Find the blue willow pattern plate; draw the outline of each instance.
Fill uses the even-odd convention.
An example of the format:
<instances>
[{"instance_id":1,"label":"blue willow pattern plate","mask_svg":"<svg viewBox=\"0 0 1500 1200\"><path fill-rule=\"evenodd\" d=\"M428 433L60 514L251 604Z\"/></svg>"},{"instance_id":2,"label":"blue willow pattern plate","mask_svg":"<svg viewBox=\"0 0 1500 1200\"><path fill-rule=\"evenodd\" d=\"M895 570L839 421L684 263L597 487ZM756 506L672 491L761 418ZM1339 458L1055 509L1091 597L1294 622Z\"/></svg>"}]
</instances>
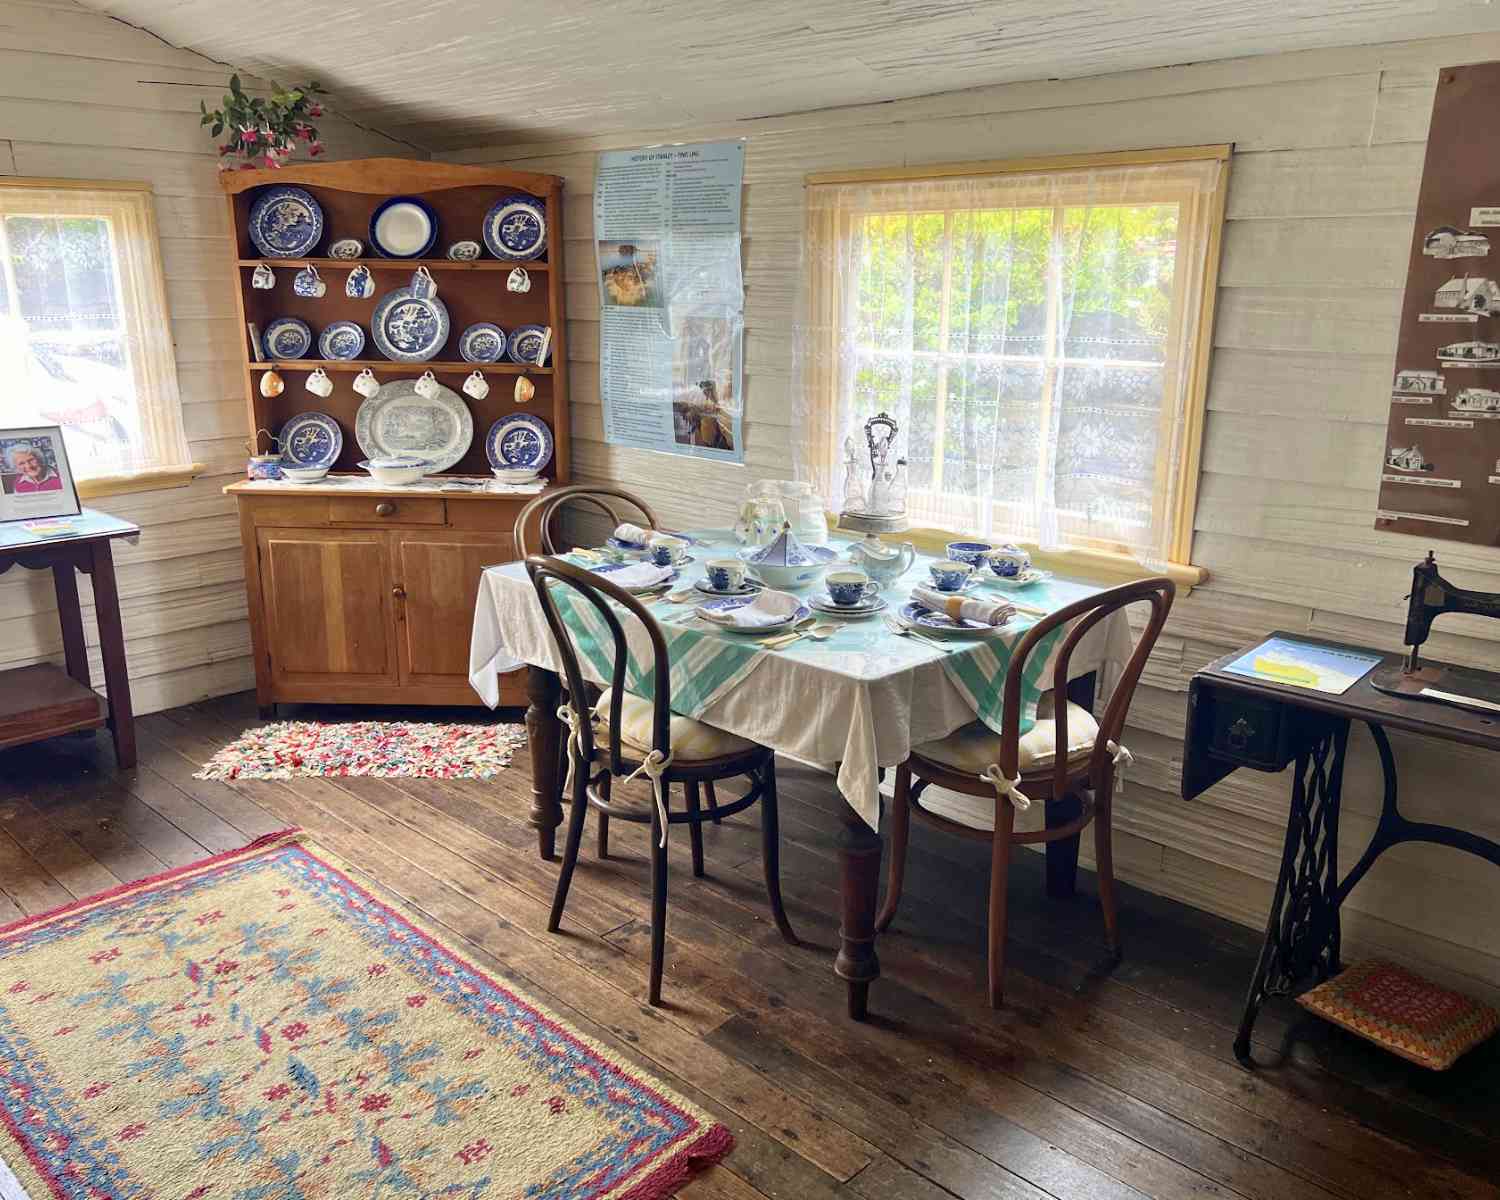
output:
<instances>
[{"instance_id":1,"label":"blue willow pattern plate","mask_svg":"<svg viewBox=\"0 0 1500 1200\"><path fill-rule=\"evenodd\" d=\"M311 194L300 188L286 185L275 185L260 193L251 208L248 223L249 238L262 256L277 258L308 256L324 234L324 217L321 207Z\"/></svg>"},{"instance_id":2,"label":"blue willow pattern plate","mask_svg":"<svg viewBox=\"0 0 1500 1200\"><path fill-rule=\"evenodd\" d=\"M492 363L500 361L506 353L507 336L505 331L493 323L481 322L469 326L461 335L458 346L461 357L466 361L476 363Z\"/></svg>"},{"instance_id":3,"label":"blue willow pattern plate","mask_svg":"<svg viewBox=\"0 0 1500 1200\"><path fill-rule=\"evenodd\" d=\"M341 320L328 325L320 335L318 341L320 355L323 359L342 361L359 359L365 345L365 335L362 327L353 321Z\"/></svg>"},{"instance_id":4,"label":"blue willow pattern plate","mask_svg":"<svg viewBox=\"0 0 1500 1200\"><path fill-rule=\"evenodd\" d=\"M408 286L389 293L377 304L371 323L371 331L376 346L386 357L396 361L420 362L430 360L440 352L449 337L450 321L446 306L436 297L418 298Z\"/></svg>"},{"instance_id":5,"label":"blue willow pattern plate","mask_svg":"<svg viewBox=\"0 0 1500 1200\"><path fill-rule=\"evenodd\" d=\"M800 603L797 609L784 620L769 624L742 628L717 619L754 602L755 594L729 596L704 602L694 610L703 617L728 632L758 634L785 629L811 617L811 610L806 603Z\"/></svg>"},{"instance_id":6,"label":"blue willow pattern plate","mask_svg":"<svg viewBox=\"0 0 1500 1200\"><path fill-rule=\"evenodd\" d=\"M1004 628L966 619L956 621L945 614L936 612L914 601L908 601L898 611L903 623L925 631L953 635L961 634L986 636L1000 633Z\"/></svg>"},{"instance_id":7,"label":"blue willow pattern plate","mask_svg":"<svg viewBox=\"0 0 1500 1200\"><path fill-rule=\"evenodd\" d=\"M529 469L539 471L545 468L553 454L553 434L542 418L522 413L501 418L490 428L486 440L486 453L492 467Z\"/></svg>"},{"instance_id":8,"label":"blue willow pattern plate","mask_svg":"<svg viewBox=\"0 0 1500 1200\"><path fill-rule=\"evenodd\" d=\"M508 339L507 349L508 357L515 363L526 365L546 365L537 361L546 332L545 327L538 325L524 325L511 332ZM547 357L550 362L551 351L549 346Z\"/></svg>"},{"instance_id":9,"label":"blue willow pattern plate","mask_svg":"<svg viewBox=\"0 0 1500 1200\"><path fill-rule=\"evenodd\" d=\"M305 356L312 347L313 339L311 329L305 321L295 317L277 317L267 325L262 338L264 351L268 359L283 361L299 359Z\"/></svg>"},{"instance_id":10,"label":"blue willow pattern plate","mask_svg":"<svg viewBox=\"0 0 1500 1200\"><path fill-rule=\"evenodd\" d=\"M657 583L642 587L627 587L626 590L634 594L659 590L675 583L680 577L680 571L674 568L670 574ZM639 564L633 563L611 563L607 562L587 568L592 572L607 577L613 573Z\"/></svg>"},{"instance_id":11,"label":"blue willow pattern plate","mask_svg":"<svg viewBox=\"0 0 1500 1200\"><path fill-rule=\"evenodd\" d=\"M496 258L517 261L528 261L536 258L546 249L546 220L541 202L528 197L508 196L496 203L486 215L482 229L485 245Z\"/></svg>"},{"instance_id":12,"label":"blue willow pattern plate","mask_svg":"<svg viewBox=\"0 0 1500 1200\"><path fill-rule=\"evenodd\" d=\"M321 412L306 412L290 418L281 428L278 441L283 459L289 464L298 467L331 467L341 452L343 444L342 431L334 419Z\"/></svg>"}]
</instances>

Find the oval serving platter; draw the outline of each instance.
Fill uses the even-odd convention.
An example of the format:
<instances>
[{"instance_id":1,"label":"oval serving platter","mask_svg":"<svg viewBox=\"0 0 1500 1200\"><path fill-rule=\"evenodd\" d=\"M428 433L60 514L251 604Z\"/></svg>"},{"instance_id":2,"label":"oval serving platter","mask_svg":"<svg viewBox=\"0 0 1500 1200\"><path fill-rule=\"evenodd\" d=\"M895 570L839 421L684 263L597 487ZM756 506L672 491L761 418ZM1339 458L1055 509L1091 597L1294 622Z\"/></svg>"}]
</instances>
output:
<instances>
[{"instance_id":1,"label":"oval serving platter","mask_svg":"<svg viewBox=\"0 0 1500 1200\"><path fill-rule=\"evenodd\" d=\"M462 332L458 345L460 355L466 361L476 363L494 363L504 358L507 350L507 333L494 323L481 322L471 325Z\"/></svg>"},{"instance_id":2,"label":"oval serving platter","mask_svg":"<svg viewBox=\"0 0 1500 1200\"><path fill-rule=\"evenodd\" d=\"M277 440L284 460L295 466L328 468L332 466L342 451L343 433L335 420L326 414L319 412L305 412L292 417L282 426Z\"/></svg>"},{"instance_id":3,"label":"oval serving platter","mask_svg":"<svg viewBox=\"0 0 1500 1200\"><path fill-rule=\"evenodd\" d=\"M370 244L381 257L400 259L420 258L428 255L438 238L438 220L434 211L426 202L415 196L394 196L383 201L372 214L369 229Z\"/></svg>"},{"instance_id":4,"label":"oval serving platter","mask_svg":"<svg viewBox=\"0 0 1500 1200\"><path fill-rule=\"evenodd\" d=\"M409 287L390 292L378 302L371 320L371 333L376 346L386 357L395 361L420 362L430 360L441 351L447 340L450 327L450 318L445 304L435 296L417 298Z\"/></svg>"},{"instance_id":5,"label":"oval serving platter","mask_svg":"<svg viewBox=\"0 0 1500 1200\"><path fill-rule=\"evenodd\" d=\"M545 326L532 324L520 326L510 333L507 342L507 355L513 362L524 365L547 365L536 361L546 334ZM549 346L547 361L551 359L551 351Z\"/></svg>"},{"instance_id":6,"label":"oval serving platter","mask_svg":"<svg viewBox=\"0 0 1500 1200\"><path fill-rule=\"evenodd\" d=\"M474 432L473 418L460 395L440 384L436 398L428 399L416 393L416 380L402 379L383 384L376 394L362 402L356 413L355 436L361 451L371 460L414 455L428 461L432 472L446 471L461 459L471 445Z\"/></svg>"},{"instance_id":7,"label":"oval serving platter","mask_svg":"<svg viewBox=\"0 0 1500 1200\"><path fill-rule=\"evenodd\" d=\"M354 321L342 320L328 325L319 335L318 342L320 356L326 360L343 361L359 359L365 345L365 334L363 328Z\"/></svg>"},{"instance_id":8,"label":"oval serving platter","mask_svg":"<svg viewBox=\"0 0 1500 1200\"><path fill-rule=\"evenodd\" d=\"M482 234L486 247L496 258L514 261L533 261L545 251L547 243L547 228L544 206L540 200L512 194L503 198L492 207L483 219Z\"/></svg>"},{"instance_id":9,"label":"oval serving platter","mask_svg":"<svg viewBox=\"0 0 1500 1200\"><path fill-rule=\"evenodd\" d=\"M321 207L313 196L303 189L288 185L274 185L260 193L252 205L248 221L248 232L252 243L262 256L274 258L300 257L309 255L317 245L324 233L324 217Z\"/></svg>"},{"instance_id":10,"label":"oval serving platter","mask_svg":"<svg viewBox=\"0 0 1500 1200\"><path fill-rule=\"evenodd\" d=\"M268 323L262 338L264 352L269 359L283 361L303 358L312 347L314 339L310 328L306 322L296 317L278 317Z\"/></svg>"},{"instance_id":11,"label":"oval serving platter","mask_svg":"<svg viewBox=\"0 0 1500 1200\"><path fill-rule=\"evenodd\" d=\"M551 430L542 419L532 414L520 413L504 417L496 421L487 433L485 445L487 456L492 468L516 468L540 471L551 461L554 440Z\"/></svg>"}]
</instances>

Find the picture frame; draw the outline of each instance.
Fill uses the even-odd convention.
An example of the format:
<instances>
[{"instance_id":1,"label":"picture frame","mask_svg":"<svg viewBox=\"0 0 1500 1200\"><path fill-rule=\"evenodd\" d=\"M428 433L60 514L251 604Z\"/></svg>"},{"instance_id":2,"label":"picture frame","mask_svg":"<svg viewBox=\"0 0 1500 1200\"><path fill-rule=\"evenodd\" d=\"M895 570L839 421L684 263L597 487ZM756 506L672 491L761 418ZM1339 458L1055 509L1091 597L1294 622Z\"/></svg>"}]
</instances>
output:
<instances>
[{"instance_id":1,"label":"picture frame","mask_svg":"<svg viewBox=\"0 0 1500 1200\"><path fill-rule=\"evenodd\" d=\"M0 523L24 520L79 515L82 510L76 482L71 472L61 426L0 427Z\"/></svg>"}]
</instances>

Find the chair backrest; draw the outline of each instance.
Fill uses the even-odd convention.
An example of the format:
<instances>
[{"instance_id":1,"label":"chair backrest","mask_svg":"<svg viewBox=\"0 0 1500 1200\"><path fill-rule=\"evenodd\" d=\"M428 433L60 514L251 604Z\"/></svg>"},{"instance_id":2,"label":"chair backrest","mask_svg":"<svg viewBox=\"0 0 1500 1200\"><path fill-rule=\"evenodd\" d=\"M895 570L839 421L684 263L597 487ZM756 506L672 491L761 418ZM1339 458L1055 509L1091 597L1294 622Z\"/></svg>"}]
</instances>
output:
<instances>
[{"instance_id":1,"label":"chair backrest","mask_svg":"<svg viewBox=\"0 0 1500 1200\"><path fill-rule=\"evenodd\" d=\"M648 528L657 528L657 518L647 503L630 492L608 485L581 484L546 490L525 506L518 515L514 534L518 557L526 558L533 554L556 555L559 551L559 540L554 526L564 507L573 501L596 509L608 518L612 529L627 520L638 521Z\"/></svg>"},{"instance_id":2,"label":"chair backrest","mask_svg":"<svg viewBox=\"0 0 1500 1200\"><path fill-rule=\"evenodd\" d=\"M600 614L613 639L613 665L608 694L608 766L612 774L620 775L634 769L635 761L627 765L621 754L620 734L629 654L625 629L614 603L640 621L652 646L654 691L651 748L670 755L670 681L667 648L659 626L644 605L631 594L594 573L552 556L530 555L524 564L535 588L563 668L568 694L568 703L573 710L583 758L590 760L595 752L595 742L588 702L588 692L573 632L564 620L553 589L565 587Z\"/></svg>"},{"instance_id":3,"label":"chair backrest","mask_svg":"<svg viewBox=\"0 0 1500 1200\"><path fill-rule=\"evenodd\" d=\"M1004 686L1000 766L1008 779L1017 777L1022 685L1028 657L1059 626L1072 625L1063 635L1053 664L1051 687L1053 693L1056 731L1052 795L1060 797L1066 790L1068 778L1077 771L1068 756L1067 695L1072 653L1086 634L1106 618L1136 602L1150 603L1150 614L1099 721L1099 733L1088 762L1089 775L1096 785L1112 755L1106 745L1119 741L1136 685L1168 614L1175 595L1175 584L1167 577L1154 577L1122 585L1087 597L1044 616L1022 637L1012 656Z\"/></svg>"}]
</instances>

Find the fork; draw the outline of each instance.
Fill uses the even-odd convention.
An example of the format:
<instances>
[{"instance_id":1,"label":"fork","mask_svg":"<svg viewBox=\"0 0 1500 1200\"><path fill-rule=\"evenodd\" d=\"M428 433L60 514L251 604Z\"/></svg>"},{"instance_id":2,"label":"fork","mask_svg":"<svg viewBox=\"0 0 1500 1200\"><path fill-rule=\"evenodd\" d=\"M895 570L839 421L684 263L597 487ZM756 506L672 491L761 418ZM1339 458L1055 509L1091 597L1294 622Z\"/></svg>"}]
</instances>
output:
<instances>
[{"instance_id":1,"label":"fork","mask_svg":"<svg viewBox=\"0 0 1500 1200\"><path fill-rule=\"evenodd\" d=\"M922 642L945 653L949 653L956 647L928 636L900 623L887 616L884 620L888 628L898 636L911 638Z\"/></svg>"}]
</instances>

